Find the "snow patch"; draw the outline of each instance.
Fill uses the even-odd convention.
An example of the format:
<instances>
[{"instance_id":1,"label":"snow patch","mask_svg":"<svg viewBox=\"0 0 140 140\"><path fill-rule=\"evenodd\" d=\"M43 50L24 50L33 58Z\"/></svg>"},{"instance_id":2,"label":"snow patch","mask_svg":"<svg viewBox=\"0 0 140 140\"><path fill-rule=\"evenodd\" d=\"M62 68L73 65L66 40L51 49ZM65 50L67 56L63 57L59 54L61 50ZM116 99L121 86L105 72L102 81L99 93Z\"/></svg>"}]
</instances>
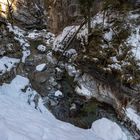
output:
<instances>
[{"instance_id":1,"label":"snow patch","mask_svg":"<svg viewBox=\"0 0 140 140\"><path fill-rule=\"evenodd\" d=\"M134 30L130 37L128 38L127 43L132 46L133 46L132 49L132 51L134 55L136 58L136 59L140 60L140 26L136 27L134 27Z\"/></svg>"},{"instance_id":2,"label":"snow patch","mask_svg":"<svg viewBox=\"0 0 140 140\"><path fill-rule=\"evenodd\" d=\"M104 36L104 37L107 41L111 41L113 36L114 35L112 30L110 30L110 31L105 33Z\"/></svg>"},{"instance_id":3,"label":"snow patch","mask_svg":"<svg viewBox=\"0 0 140 140\"><path fill-rule=\"evenodd\" d=\"M23 52L22 50L23 58L22 56L22 61L24 64L26 59L30 54L30 49L29 51L30 44L29 44L27 39L26 39L24 35L25 33L25 31L20 29L19 27L15 26L13 26L9 23L7 27L8 27L9 31L10 32L14 33L15 37L13 38L16 40L20 43L20 47L21 45Z\"/></svg>"},{"instance_id":4,"label":"snow patch","mask_svg":"<svg viewBox=\"0 0 140 140\"><path fill-rule=\"evenodd\" d=\"M136 112L136 111L131 108L127 108L126 110L126 114L131 121L134 121L137 126L137 127L140 131L140 117Z\"/></svg>"},{"instance_id":5,"label":"snow patch","mask_svg":"<svg viewBox=\"0 0 140 140\"><path fill-rule=\"evenodd\" d=\"M58 89L55 93L55 96L58 97L63 95L64 94L60 91Z\"/></svg>"},{"instance_id":6,"label":"snow patch","mask_svg":"<svg viewBox=\"0 0 140 140\"><path fill-rule=\"evenodd\" d=\"M42 45L40 45L36 48L41 52L45 52L46 50L46 46Z\"/></svg>"},{"instance_id":7,"label":"snow patch","mask_svg":"<svg viewBox=\"0 0 140 140\"><path fill-rule=\"evenodd\" d=\"M29 32L27 36L27 38L34 40L42 38L46 40L43 42L46 42L46 45L48 45L52 44L55 38L55 35L50 32L49 32L45 29L41 30L42 31L38 30L34 30Z\"/></svg>"},{"instance_id":8,"label":"snow patch","mask_svg":"<svg viewBox=\"0 0 140 140\"><path fill-rule=\"evenodd\" d=\"M11 58L5 56L1 58L0 61L0 75L2 75L8 71L10 71L13 67L17 66L15 65L21 61L19 59Z\"/></svg>"},{"instance_id":9,"label":"snow patch","mask_svg":"<svg viewBox=\"0 0 140 140\"><path fill-rule=\"evenodd\" d=\"M104 140L128 140L126 135L122 130L116 123L109 120L105 118L102 118L102 119L95 121L92 125L92 129L94 133L98 135L98 136ZM99 135L100 134L102 135Z\"/></svg>"},{"instance_id":10,"label":"snow patch","mask_svg":"<svg viewBox=\"0 0 140 140\"><path fill-rule=\"evenodd\" d=\"M70 77L71 76L73 76L71 77L76 76L77 72L75 66L69 64L65 64L65 68L67 71Z\"/></svg>"},{"instance_id":11,"label":"snow patch","mask_svg":"<svg viewBox=\"0 0 140 140\"><path fill-rule=\"evenodd\" d=\"M78 85L75 90L77 94L85 96L89 98L93 97L92 96L92 95L91 91L90 91L81 84L80 87Z\"/></svg>"},{"instance_id":12,"label":"snow patch","mask_svg":"<svg viewBox=\"0 0 140 140\"><path fill-rule=\"evenodd\" d=\"M45 69L46 65L44 62L43 64L41 64L37 66L36 65L36 70L41 72L42 71Z\"/></svg>"}]
</instances>

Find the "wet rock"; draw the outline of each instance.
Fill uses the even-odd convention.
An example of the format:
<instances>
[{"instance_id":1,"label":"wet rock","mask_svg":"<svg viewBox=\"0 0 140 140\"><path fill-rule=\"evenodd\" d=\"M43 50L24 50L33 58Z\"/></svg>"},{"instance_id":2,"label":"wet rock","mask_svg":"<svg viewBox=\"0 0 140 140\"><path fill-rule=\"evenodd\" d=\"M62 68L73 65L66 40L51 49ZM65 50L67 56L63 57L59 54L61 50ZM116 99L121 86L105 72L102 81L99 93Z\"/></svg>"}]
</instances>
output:
<instances>
[{"instance_id":1,"label":"wet rock","mask_svg":"<svg viewBox=\"0 0 140 140\"><path fill-rule=\"evenodd\" d=\"M48 77L47 73L45 72L35 72L34 75L34 80L41 84L41 83L45 83L47 81Z\"/></svg>"},{"instance_id":2,"label":"wet rock","mask_svg":"<svg viewBox=\"0 0 140 140\"><path fill-rule=\"evenodd\" d=\"M45 100L45 102L48 104L46 105L50 107L57 106L59 102L57 99L57 98L52 97L48 96Z\"/></svg>"},{"instance_id":3,"label":"wet rock","mask_svg":"<svg viewBox=\"0 0 140 140\"><path fill-rule=\"evenodd\" d=\"M57 86L57 82L55 81L54 77L50 77L49 82L53 87L56 87Z\"/></svg>"},{"instance_id":4,"label":"wet rock","mask_svg":"<svg viewBox=\"0 0 140 140\"><path fill-rule=\"evenodd\" d=\"M25 62L25 66L27 67L28 66L33 66L31 67L35 66L34 61L31 61L27 59Z\"/></svg>"},{"instance_id":5,"label":"wet rock","mask_svg":"<svg viewBox=\"0 0 140 140\"><path fill-rule=\"evenodd\" d=\"M70 112L69 107L64 103L62 102L56 106L52 109L53 114L55 115L57 119L64 121L65 119L65 121L68 120L69 116L70 116Z\"/></svg>"}]
</instances>

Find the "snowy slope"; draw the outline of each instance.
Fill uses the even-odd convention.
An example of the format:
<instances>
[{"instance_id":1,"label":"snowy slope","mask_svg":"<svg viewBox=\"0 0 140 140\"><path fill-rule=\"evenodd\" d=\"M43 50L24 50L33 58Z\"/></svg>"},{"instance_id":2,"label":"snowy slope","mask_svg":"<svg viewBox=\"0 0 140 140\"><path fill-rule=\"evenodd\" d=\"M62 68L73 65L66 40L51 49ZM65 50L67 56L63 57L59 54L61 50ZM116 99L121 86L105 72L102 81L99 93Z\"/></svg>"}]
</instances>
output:
<instances>
[{"instance_id":1,"label":"snowy slope","mask_svg":"<svg viewBox=\"0 0 140 140\"><path fill-rule=\"evenodd\" d=\"M66 123L60 121L55 119L53 115L42 105L42 101L40 98L39 106L39 110L40 108L41 112L35 109L33 103L32 103L30 107L27 102L29 95L34 94L35 94L35 91L27 89L25 93L22 89L29 85L29 80L26 78L20 76L16 76L16 78L9 84L3 84L0 88L0 140L79 140L108 140L106 139L111 138L111 140L127 140L126 136L119 126L115 123L111 121L106 119L102 119L97 121L94 123L92 128L88 130L81 129L74 126L70 124ZM115 131L117 135L113 135ZM101 129L105 127L107 128L105 129ZM108 127L103 125L108 125Z\"/></svg>"}]
</instances>

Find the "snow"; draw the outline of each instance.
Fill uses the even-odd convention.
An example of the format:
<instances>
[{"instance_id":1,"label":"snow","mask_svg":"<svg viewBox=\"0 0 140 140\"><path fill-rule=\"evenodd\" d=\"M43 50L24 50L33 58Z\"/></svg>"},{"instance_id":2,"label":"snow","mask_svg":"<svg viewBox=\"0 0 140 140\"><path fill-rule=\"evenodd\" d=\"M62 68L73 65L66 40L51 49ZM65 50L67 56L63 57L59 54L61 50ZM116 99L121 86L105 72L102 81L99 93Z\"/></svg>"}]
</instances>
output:
<instances>
[{"instance_id":1,"label":"snow","mask_svg":"<svg viewBox=\"0 0 140 140\"><path fill-rule=\"evenodd\" d=\"M31 31L28 33L27 38L34 40L42 38L45 39L46 44L48 45L52 44L53 40L54 42L55 36L55 35L50 32L46 32L48 31L44 29L42 30L35 30Z\"/></svg>"},{"instance_id":2,"label":"snow","mask_svg":"<svg viewBox=\"0 0 140 140\"><path fill-rule=\"evenodd\" d=\"M61 51L62 50L64 46L61 44L64 43L68 42L69 38L76 32L79 26L67 26L69 27L65 27L62 33L55 38L53 45L53 50L55 51L59 51L57 50Z\"/></svg>"},{"instance_id":3,"label":"snow","mask_svg":"<svg viewBox=\"0 0 140 140\"><path fill-rule=\"evenodd\" d=\"M7 72L8 71L9 71L14 67L15 67L16 64L20 62L20 60L15 58L10 58L5 56L1 58L0 61L0 75L1 75Z\"/></svg>"},{"instance_id":4,"label":"snow","mask_svg":"<svg viewBox=\"0 0 140 140\"><path fill-rule=\"evenodd\" d=\"M69 50L65 51L64 55L68 57L69 58L78 56L77 55L77 51L74 49L67 49Z\"/></svg>"},{"instance_id":5,"label":"snow","mask_svg":"<svg viewBox=\"0 0 140 140\"><path fill-rule=\"evenodd\" d=\"M140 26L136 27L134 27L134 30L130 37L128 38L127 42L128 44L133 46L132 51L134 55L136 58L136 59L140 60Z\"/></svg>"},{"instance_id":6,"label":"snow","mask_svg":"<svg viewBox=\"0 0 140 140\"><path fill-rule=\"evenodd\" d=\"M41 35L41 33L36 30L31 31L33 32L28 32L30 33L26 36L31 39L36 39L40 37Z\"/></svg>"},{"instance_id":7,"label":"snow","mask_svg":"<svg viewBox=\"0 0 140 140\"><path fill-rule=\"evenodd\" d=\"M64 94L60 91L58 89L55 93L55 96L59 97L57 96L62 96Z\"/></svg>"},{"instance_id":8,"label":"snow","mask_svg":"<svg viewBox=\"0 0 140 140\"><path fill-rule=\"evenodd\" d=\"M116 56L112 57L110 57L113 62L116 63L120 61L118 61Z\"/></svg>"},{"instance_id":9,"label":"snow","mask_svg":"<svg viewBox=\"0 0 140 140\"><path fill-rule=\"evenodd\" d=\"M65 38L65 41L68 41L69 40L69 36L70 37L78 30L79 26L66 26L68 27L64 28L63 32L59 35L57 36L54 42L54 46L53 44L54 48L53 49L57 51L57 49L60 49L61 47L62 46L58 43L62 43L62 42ZM103 21L103 13L98 13L93 19L92 17L91 23L91 27L94 28L97 24L101 24ZM77 35L77 38L81 40L83 39L83 36L87 42L88 30L86 23L81 29ZM104 22L105 26L106 24L106 18ZM112 32L109 34L110 35Z\"/></svg>"},{"instance_id":10,"label":"snow","mask_svg":"<svg viewBox=\"0 0 140 140\"><path fill-rule=\"evenodd\" d=\"M81 84L80 87L78 85L75 89L76 93L80 95L87 96L85 97L91 98L92 95L91 90L90 92L87 88L83 87L85 86Z\"/></svg>"},{"instance_id":11,"label":"snow","mask_svg":"<svg viewBox=\"0 0 140 140\"><path fill-rule=\"evenodd\" d=\"M116 70L120 70L121 72L122 69L120 64L115 63L115 64L108 65L108 67Z\"/></svg>"},{"instance_id":12,"label":"snow","mask_svg":"<svg viewBox=\"0 0 140 140\"><path fill-rule=\"evenodd\" d=\"M92 124L92 129L94 131L95 134L99 135L100 138L104 139L104 140L128 140L127 137L124 132L122 132L121 128L115 122L113 122L105 118L102 118L102 119L96 121ZM110 133L108 133L109 131ZM99 135L100 133L101 135Z\"/></svg>"},{"instance_id":13,"label":"snow","mask_svg":"<svg viewBox=\"0 0 140 140\"><path fill-rule=\"evenodd\" d=\"M9 23L7 27L8 27L9 31L10 32L14 33L15 37L13 38L16 40L20 43L20 47L21 45L23 52L22 50L23 57L22 58L22 62L25 63L25 59L30 55L30 49L29 51L30 44L29 44L27 39L26 39L24 35L25 33L25 31L21 30L19 27L15 26L13 26Z\"/></svg>"},{"instance_id":14,"label":"snow","mask_svg":"<svg viewBox=\"0 0 140 140\"><path fill-rule=\"evenodd\" d=\"M140 117L136 112L136 111L131 108L127 108L126 110L126 114L128 118L132 121L134 121L137 126L137 127L140 131Z\"/></svg>"},{"instance_id":15,"label":"snow","mask_svg":"<svg viewBox=\"0 0 140 140\"><path fill-rule=\"evenodd\" d=\"M0 139L3 140L33 140L72 140L70 139L76 140L78 139L83 140L87 139L88 140L92 140L93 138L96 140L101 140L94 133L89 130L87 130L81 129L66 123L56 120L53 116L46 108L42 106L41 113L37 110L36 110L31 106L28 105L26 101L28 94L24 93L20 90L25 88L25 86L29 84L29 80L26 78L19 76L18 76L9 84L4 84L4 85L0 87L0 117Z\"/></svg>"},{"instance_id":16,"label":"snow","mask_svg":"<svg viewBox=\"0 0 140 140\"><path fill-rule=\"evenodd\" d=\"M98 14L94 17L93 18L91 22L92 28L93 28L98 24L99 24L103 23L103 19L104 21L104 25L106 25L106 20L108 19L105 18L104 20L104 15L103 12L98 12L100 13L96 13Z\"/></svg>"},{"instance_id":17,"label":"snow","mask_svg":"<svg viewBox=\"0 0 140 140\"><path fill-rule=\"evenodd\" d=\"M71 77L76 76L77 72L75 68L75 66L69 64L65 64L65 68L67 71L70 77L71 76L73 76Z\"/></svg>"},{"instance_id":18,"label":"snow","mask_svg":"<svg viewBox=\"0 0 140 140\"><path fill-rule=\"evenodd\" d=\"M62 52L62 51L64 48L64 44L67 43L74 33L77 31L80 26L68 26L64 28L63 32L56 37L53 44L53 49L54 51L58 51ZM85 24L78 33L77 35L77 39L79 39L80 40L82 45L86 45L82 43L85 42L87 43L88 41L88 31L87 24ZM99 24L103 23L103 13L101 13L103 12L99 13L94 17L92 18L91 23L91 27L93 28L98 24ZM108 39L112 39L111 38L113 34L113 33L111 30L109 33L104 36L107 37ZM105 27L107 24L106 25L106 20L105 18L104 23Z\"/></svg>"},{"instance_id":19,"label":"snow","mask_svg":"<svg viewBox=\"0 0 140 140\"><path fill-rule=\"evenodd\" d=\"M135 13L133 12L135 11L131 11L128 15L128 18L134 20L134 19L138 19L140 16L139 14Z\"/></svg>"},{"instance_id":20,"label":"snow","mask_svg":"<svg viewBox=\"0 0 140 140\"><path fill-rule=\"evenodd\" d=\"M113 36L114 35L112 30L110 30L110 31L105 33L104 36L104 37L107 41L111 41Z\"/></svg>"},{"instance_id":21,"label":"snow","mask_svg":"<svg viewBox=\"0 0 140 140\"><path fill-rule=\"evenodd\" d=\"M29 88L28 88L26 92L24 92L21 90L30 85L29 81L27 78L17 75L10 84L3 84L0 88L0 139L3 140L79 140L94 140L108 140L127 140L125 135L119 126L115 123L107 119L103 118L99 120L94 122L91 129L83 130L85 129L78 128L70 124L62 122L58 120L44 107L41 98L39 101L39 110L36 110L32 105L31 103L31 107L27 102L28 98L30 97L29 95L35 92Z\"/></svg>"},{"instance_id":22,"label":"snow","mask_svg":"<svg viewBox=\"0 0 140 140\"><path fill-rule=\"evenodd\" d=\"M39 51L44 52L46 51L46 46L42 45L39 45L37 48Z\"/></svg>"},{"instance_id":23,"label":"snow","mask_svg":"<svg viewBox=\"0 0 140 140\"><path fill-rule=\"evenodd\" d=\"M42 63L44 64L41 64L37 66L36 65L36 70L41 72L42 71L43 71L46 66L46 63Z\"/></svg>"}]
</instances>

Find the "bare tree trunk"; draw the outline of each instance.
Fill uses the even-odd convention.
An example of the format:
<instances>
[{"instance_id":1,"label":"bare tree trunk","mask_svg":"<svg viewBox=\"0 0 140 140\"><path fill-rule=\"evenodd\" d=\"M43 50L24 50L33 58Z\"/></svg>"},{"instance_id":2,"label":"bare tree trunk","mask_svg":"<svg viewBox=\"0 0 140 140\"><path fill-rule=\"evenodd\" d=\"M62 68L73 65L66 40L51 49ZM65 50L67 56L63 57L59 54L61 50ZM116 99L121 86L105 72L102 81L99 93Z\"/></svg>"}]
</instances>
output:
<instances>
[{"instance_id":1,"label":"bare tree trunk","mask_svg":"<svg viewBox=\"0 0 140 140\"><path fill-rule=\"evenodd\" d=\"M12 7L14 0L12 0L11 5L9 1L10 0L7 0L8 12L9 17L11 21L10 21L13 28L13 8Z\"/></svg>"},{"instance_id":2,"label":"bare tree trunk","mask_svg":"<svg viewBox=\"0 0 140 140\"><path fill-rule=\"evenodd\" d=\"M91 10L89 6L88 7L88 15L87 19L88 27L88 34L92 33L91 32Z\"/></svg>"}]
</instances>

